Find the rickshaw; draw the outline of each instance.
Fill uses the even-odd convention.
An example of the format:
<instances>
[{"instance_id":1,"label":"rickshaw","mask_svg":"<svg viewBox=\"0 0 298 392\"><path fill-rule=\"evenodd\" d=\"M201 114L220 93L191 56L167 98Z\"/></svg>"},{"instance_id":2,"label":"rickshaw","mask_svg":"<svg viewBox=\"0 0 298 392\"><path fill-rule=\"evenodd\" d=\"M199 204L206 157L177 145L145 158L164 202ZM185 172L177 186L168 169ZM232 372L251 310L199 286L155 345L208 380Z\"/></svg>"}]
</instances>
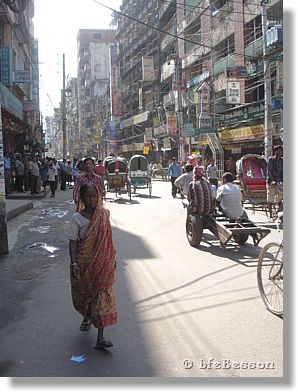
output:
<instances>
[{"instance_id":1,"label":"rickshaw","mask_svg":"<svg viewBox=\"0 0 298 392\"><path fill-rule=\"evenodd\" d=\"M143 189L148 188L150 197L152 193L152 183L149 170L149 165L147 160L145 156L139 155L133 155L130 159L128 165L128 181L135 194L137 189Z\"/></svg>"},{"instance_id":2,"label":"rickshaw","mask_svg":"<svg viewBox=\"0 0 298 392\"><path fill-rule=\"evenodd\" d=\"M125 158L108 156L110 157L105 158L103 163L105 167L106 171L105 178L105 193L110 192L115 192L116 197L121 194L126 193L128 194L131 200L131 187L127 177L127 162Z\"/></svg>"},{"instance_id":3,"label":"rickshaw","mask_svg":"<svg viewBox=\"0 0 298 392\"><path fill-rule=\"evenodd\" d=\"M236 168L238 180L239 185L242 193L243 198L243 202L247 201L254 206L262 206L267 204L266 176L267 164L266 159L262 156L255 154L246 154L241 159L236 162Z\"/></svg>"},{"instance_id":4,"label":"rickshaw","mask_svg":"<svg viewBox=\"0 0 298 392\"><path fill-rule=\"evenodd\" d=\"M187 207L186 230L186 234L189 244L194 247L198 247L202 239L204 229L208 229L219 239L221 247L225 249L229 241L232 240L239 245L245 244L249 237L252 237L254 246L258 245L260 241L270 233L270 229L265 228L257 225L249 219L245 211L240 219L234 220L227 217L215 206L210 185L207 187L207 182L201 183L198 181L193 181L190 185L188 197L188 203L183 205Z\"/></svg>"}]
</instances>

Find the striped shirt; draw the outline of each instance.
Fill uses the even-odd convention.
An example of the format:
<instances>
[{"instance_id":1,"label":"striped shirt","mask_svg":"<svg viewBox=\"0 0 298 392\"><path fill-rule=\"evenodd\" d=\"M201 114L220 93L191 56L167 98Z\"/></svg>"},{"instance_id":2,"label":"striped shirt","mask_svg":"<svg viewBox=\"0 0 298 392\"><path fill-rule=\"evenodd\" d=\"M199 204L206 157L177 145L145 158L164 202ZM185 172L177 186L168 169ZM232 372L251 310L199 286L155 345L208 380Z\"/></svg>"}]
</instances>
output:
<instances>
[{"instance_id":1,"label":"striped shirt","mask_svg":"<svg viewBox=\"0 0 298 392\"><path fill-rule=\"evenodd\" d=\"M90 184L95 185L102 198L103 196L103 189L104 191L103 181L102 177L94 173L88 174L90 173L83 172L78 175L75 185L73 193L73 199L76 204L78 204L80 200L80 189L82 185L86 184Z\"/></svg>"}]
</instances>

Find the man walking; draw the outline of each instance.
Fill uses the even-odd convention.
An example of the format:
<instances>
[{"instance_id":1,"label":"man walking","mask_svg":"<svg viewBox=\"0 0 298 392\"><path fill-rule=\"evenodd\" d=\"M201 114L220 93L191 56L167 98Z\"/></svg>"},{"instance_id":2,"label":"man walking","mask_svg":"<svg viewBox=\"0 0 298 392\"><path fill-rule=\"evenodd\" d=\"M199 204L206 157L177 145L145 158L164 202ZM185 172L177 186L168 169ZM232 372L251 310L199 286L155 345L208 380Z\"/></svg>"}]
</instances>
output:
<instances>
[{"instance_id":1,"label":"man walking","mask_svg":"<svg viewBox=\"0 0 298 392\"><path fill-rule=\"evenodd\" d=\"M266 183L267 191L267 200L269 212L270 220L273 221L273 215L272 210L273 204L278 203L279 207L279 212L282 210L283 191L281 186L283 182L283 147L280 145L274 147L274 156L269 157L267 167L267 179Z\"/></svg>"},{"instance_id":2,"label":"man walking","mask_svg":"<svg viewBox=\"0 0 298 392\"><path fill-rule=\"evenodd\" d=\"M169 165L168 170L168 177L170 177L172 186L172 197L175 198L177 193L177 188L174 183L175 183L175 181L182 173L182 171L180 166L177 162L175 157L172 158L172 163Z\"/></svg>"}]
</instances>

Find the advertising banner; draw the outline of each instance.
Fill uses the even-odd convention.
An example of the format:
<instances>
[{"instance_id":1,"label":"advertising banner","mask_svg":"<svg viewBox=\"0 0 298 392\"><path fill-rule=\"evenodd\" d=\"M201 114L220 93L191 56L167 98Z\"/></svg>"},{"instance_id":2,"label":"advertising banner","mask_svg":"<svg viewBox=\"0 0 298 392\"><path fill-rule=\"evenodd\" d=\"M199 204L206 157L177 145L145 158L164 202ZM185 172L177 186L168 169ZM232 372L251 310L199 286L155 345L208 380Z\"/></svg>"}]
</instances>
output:
<instances>
[{"instance_id":1,"label":"advertising banner","mask_svg":"<svg viewBox=\"0 0 298 392\"><path fill-rule=\"evenodd\" d=\"M110 76L110 80L111 102L111 112L112 116L118 116L120 115L119 110L119 97L118 76L118 72L117 51L117 47L116 45L112 45L111 47L110 45L110 63L111 69Z\"/></svg>"}]
</instances>

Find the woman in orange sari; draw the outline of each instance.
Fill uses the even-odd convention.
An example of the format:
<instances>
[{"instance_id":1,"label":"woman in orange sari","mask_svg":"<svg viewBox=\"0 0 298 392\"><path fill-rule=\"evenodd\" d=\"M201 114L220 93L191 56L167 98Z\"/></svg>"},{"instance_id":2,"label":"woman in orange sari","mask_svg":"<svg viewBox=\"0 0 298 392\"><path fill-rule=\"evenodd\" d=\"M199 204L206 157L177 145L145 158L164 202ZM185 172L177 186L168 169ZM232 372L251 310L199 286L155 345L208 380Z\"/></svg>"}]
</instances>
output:
<instances>
[{"instance_id":1,"label":"woman in orange sari","mask_svg":"<svg viewBox=\"0 0 298 392\"><path fill-rule=\"evenodd\" d=\"M80 191L80 197L85 206L80 212L76 212L73 216L70 224L69 245L69 250L71 262L71 289L74 308L84 317L80 327L81 331L88 331L93 324L98 330L98 334L95 348L104 348L114 346L111 342L104 339L103 335L104 327L111 325L117 322L117 311L113 287L116 263L115 258L116 252L113 245L111 225L109 218L109 211L103 208L102 201L97 189L94 185L86 184L81 186Z\"/></svg>"}]
</instances>

